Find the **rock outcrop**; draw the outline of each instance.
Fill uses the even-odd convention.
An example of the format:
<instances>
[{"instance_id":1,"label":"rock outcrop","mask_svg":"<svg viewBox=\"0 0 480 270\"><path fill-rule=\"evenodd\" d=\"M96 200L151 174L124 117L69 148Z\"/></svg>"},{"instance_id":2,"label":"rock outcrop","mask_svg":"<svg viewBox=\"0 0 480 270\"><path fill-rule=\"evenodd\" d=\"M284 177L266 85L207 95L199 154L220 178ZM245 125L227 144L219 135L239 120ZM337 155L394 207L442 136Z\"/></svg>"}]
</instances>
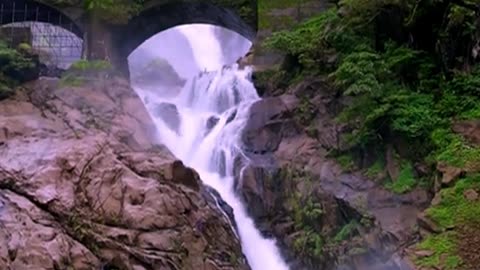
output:
<instances>
[{"instance_id":1,"label":"rock outcrop","mask_svg":"<svg viewBox=\"0 0 480 270\"><path fill-rule=\"evenodd\" d=\"M246 203L249 211L264 234L276 236L286 256L297 269L384 269L411 269L408 262L402 259L401 247L410 243L416 234L415 227L418 214L428 205L430 197L425 191L419 189L403 195L397 195L388 191L380 184L368 179L359 173L347 172L329 155L329 151L342 149L345 143L340 139L340 132L346 128L336 123L334 119L344 101L337 99L334 93L322 79L306 80L293 88L272 94L272 88L265 95L269 97L259 101L251 107L251 115L243 135L244 148L248 156L244 170L237 172L237 191Z\"/></svg>"},{"instance_id":2,"label":"rock outcrop","mask_svg":"<svg viewBox=\"0 0 480 270\"><path fill-rule=\"evenodd\" d=\"M23 86L14 97L0 102L0 269L198 269L249 269L244 258L230 222L218 208L214 197L202 184L196 172L186 167L166 150L155 142L155 129L141 102L125 81L113 78L82 87L60 87L58 80L43 79Z\"/></svg>"}]
</instances>

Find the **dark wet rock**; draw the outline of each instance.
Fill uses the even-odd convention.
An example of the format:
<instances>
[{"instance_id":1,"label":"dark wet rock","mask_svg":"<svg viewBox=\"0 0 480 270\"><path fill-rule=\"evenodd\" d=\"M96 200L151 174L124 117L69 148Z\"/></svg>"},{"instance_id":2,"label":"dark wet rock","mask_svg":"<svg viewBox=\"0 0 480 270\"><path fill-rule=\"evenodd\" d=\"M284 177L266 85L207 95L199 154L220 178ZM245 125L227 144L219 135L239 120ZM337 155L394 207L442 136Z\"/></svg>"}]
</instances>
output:
<instances>
[{"instance_id":1,"label":"dark wet rock","mask_svg":"<svg viewBox=\"0 0 480 270\"><path fill-rule=\"evenodd\" d=\"M183 87L187 81L185 79L181 78L175 70L168 61L162 58L156 58L147 63L135 63L131 70L135 71L131 74L131 79L134 84L139 86L150 85L150 86L157 85L161 85L167 87ZM153 59L152 55L144 59ZM138 60L134 62L138 62Z\"/></svg>"},{"instance_id":2,"label":"dark wet rock","mask_svg":"<svg viewBox=\"0 0 480 270\"><path fill-rule=\"evenodd\" d=\"M179 183L191 188L197 191L200 189L201 181L199 175L192 169L185 166L182 161L178 160L177 160L172 163L172 169L173 179Z\"/></svg>"},{"instance_id":3,"label":"dark wet rock","mask_svg":"<svg viewBox=\"0 0 480 270\"><path fill-rule=\"evenodd\" d=\"M235 224L234 213L233 208L226 203L222 198L220 194L214 189L208 186L205 186L205 192L209 192L208 193L213 199L212 203L213 203L218 206L221 210L228 218L229 222L234 228L238 234L238 230L236 222Z\"/></svg>"},{"instance_id":4,"label":"dark wet rock","mask_svg":"<svg viewBox=\"0 0 480 270\"><path fill-rule=\"evenodd\" d=\"M250 109L250 117L243 131L242 136L245 151L258 154L269 152L273 152L277 150L280 144L284 132L288 132L288 129L292 129L291 125L292 121L287 118L291 111L288 102L287 104L283 101L286 100L294 104L295 98L293 97L274 97L263 99L253 104Z\"/></svg>"},{"instance_id":5,"label":"dark wet rock","mask_svg":"<svg viewBox=\"0 0 480 270\"><path fill-rule=\"evenodd\" d=\"M276 237L284 255L289 259L295 269L350 269L407 269L408 261L397 252L401 245L411 240L417 220L417 214L427 207L432 196L422 189L417 189L404 195L398 195L388 191L380 184L365 178L362 174L344 172L337 162L328 156L329 150L343 150L346 144L339 138L345 127L337 124L334 120L343 104L324 80L320 78L305 81L281 96L266 98L252 105L251 113L242 137L248 158L237 166L247 166L242 170L236 169L236 191L246 203L248 211L264 234ZM299 239L322 239L325 247L314 255L314 243L299 249ZM344 241L337 242L333 240L342 229L353 221L355 229L351 235L347 235ZM314 221L308 220L308 216L314 213L320 214ZM314 137L308 130L316 130Z\"/></svg>"},{"instance_id":6,"label":"dark wet rock","mask_svg":"<svg viewBox=\"0 0 480 270\"><path fill-rule=\"evenodd\" d=\"M219 118L215 116L212 116L208 118L206 122L206 129L204 135L205 136L207 136L213 129L217 124L219 120Z\"/></svg>"},{"instance_id":7,"label":"dark wet rock","mask_svg":"<svg viewBox=\"0 0 480 270\"><path fill-rule=\"evenodd\" d=\"M175 104L167 103L161 103L157 105L156 106L154 110L155 116L161 118L168 127L175 132L179 133L180 120L181 122L180 117L177 108Z\"/></svg>"},{"instance_id":8,"label":"dark wet rock","mask_svg":"<svg viewBox=\"0 0 480 270\"><path fill-rule=\"evenodd\" d=\"M229 116L226 121L226 124L230 123L235 118L237 114L237 110L234 110Z\"/></svg>"},{"instance_id":9,"label":"dark wet rock","mask_svg":"<svg viewBox=\"0 0 480 270\"><path fill-rule=\"evenodd\" d=\"M164 269L224 269L248 269L230 219L221 212L232 213L222 202L218 203L200 182L197 173L179 162L163 147L158 146L155 140L155 127L139 98L123 79L113 79L82 87L60 87L56 79L42 79L24 86L26 90L0 103L0 173L0 269L75 269L96 270L104 267L129 270Z\"/></svg>"},{"instance_id":10,"label":"dark wet rock","mask_svg":"<svg viewBox=\"0 0 480 270\"><path fill-rule=\"evenodd\" d=\"M215 116L212 116L208 118L206 125L207 133L216 126L219 120L219 118Z\"/></svg>"},{"instance_id":11,"label":"dark wet rock","mask_svg":"<svg viewBox=\"0 0 480 270\"><path fill-rule=\"evenodd\" d=\"M41 64L39 74L39 76L61 78L62 76L66 71L65 69L60 68L56 66L48 66L44 64Z\"/></svg>"}]
</instances>

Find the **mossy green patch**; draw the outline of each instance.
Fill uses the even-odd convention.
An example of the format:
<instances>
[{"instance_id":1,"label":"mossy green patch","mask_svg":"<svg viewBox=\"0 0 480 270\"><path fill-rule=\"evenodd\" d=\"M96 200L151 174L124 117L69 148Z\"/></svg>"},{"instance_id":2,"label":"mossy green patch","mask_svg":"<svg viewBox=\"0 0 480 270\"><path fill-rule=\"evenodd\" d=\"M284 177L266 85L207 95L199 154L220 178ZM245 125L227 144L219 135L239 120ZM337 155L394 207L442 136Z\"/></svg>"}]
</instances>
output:
<instances>
[{"instance_id":1,"label":"mossy green patch","mask_svg":"<svg viewBox=\"0 0 480 270\"><path fill-rule=\"evenodd\" d=\"M70 70L85 71L97 71L108 70L112 68L112 66L108 61L100 60L80 60L75 62L71 65Z\"/></svg>"},{"instance_id":2,"label":"mossy green patch","mask_svg":"<svg viewBox=\"0 0 480 270\"><path fill-rule=\"evenodd\" d=\"M400 171L398 178L394 181L389 182L386 184L386 188L396 193L402 194L412 190L417 184L417 182L415 178L413 166L410 163L406 162L408 163L403 164Z\"/></svg>"},{"instance_id":3,"label":"mossy green patch","mask_svg":"<svg viewBox=\"0 0 480 270\"><path fill-rule=\"evenodd\" d=\"M434 252L432 256L429 256L416 260L417 265L427 267L443 267L440 269L451 270L458 270L462 262L461 258L457 254L456 236L454 232L448 232L438 235L430 235L423 241L418 245L418 249L424 250L428 250Z\"/></svg>"},{"instance_id":4,"label":"mossy green patch","mask_svg":"<svg viewBox=\"0 0 480 270\"><path fill-rule=\"evenodd\" d=\"M77 75L70 74L66 73L68 74L63 75L60 80L60 86L63 86L80 87L84 85L85 85L86 81L82 78Z\"/></svg>"},{"instance_id":5,"label":"mossy green patch","mask_svg":"<svg viewBox=\"0 0 480 270\"><path fill-rule=\"evenodd\" d=\"M365 175L370 178L374 179L378 177L385 169L385 162L383 159L379 158L366 170Z\"/></svg>"},{"instance_id":6,"label":"mossy green patch","mask_svg":"<svg viewBox=\"0 0 480 270\"><path fill-rule=\"evenodd\" d=\"M71 66L62 76L60 83L63 86L69 86L78 87L83 86L92 80L103 74L108 74L113 73L113 68L111 64L107 61L101 60L79 60L71 65Z\"/></svg>"},{"instance_id":7,"label":"mossy green patch","mask_svg":"<svg viewBox=\"0 0 480 270\"><path fill-rule=\"evenodd\" d=\"M438 150L433 154L436 156L432 157L438 162L443 162L450 166L461 167L473 167L477 166L480 162L480 147L468 144L460 135L452 133L449 129L436 129L432 134L432 139L434 143L438 146Z\"/></svg>"},{"instance_id":8,"label":"mossy green patch","mask_svg":"<svg viewBox=\"0 0 480 270\"><path fill-rule=\"evenodd\" d=\"M454 187L444 189L440 191L441 197L440 205L432 207L427 210L427 215L430 217L442 227L445 228L453 227L457 225L471 222L476 223L480 223L480 201L470 201L465 198L464 192L469 189L475 190L476 192L480 192L480 175L478 174L459 180Z\"/></svg>"},{"instance_id":9,"label":"mossy green patch","mask_svg":"<svg viewBox=\"0 0 480 270\"><path fill-rule=\"evenodd\" d=\"M336 159L337 161L344 171L348 172L349 171L353 170L355 167L353 156L347 153L337 156Z\"/></svg>"},{"instance_id":10,"label":"mossy green patch","mask_svg":"<svg viewBox=\"0 0 480 270\"><path fill-rule=\"evenodd\" d=\"M480 202L478 199L474 200L469 200L466 195L466 191L471 190L475 192L480 192L480 174L475 174L459 180L453 187L447 188L440 190L441 200L439 205L433 206L426 210L427 215L443 229L451 229L436 235L430 235L418 245L417 249L433 251L433 255L423 258L418 259L416 263L421 266L438 267L440 266L444 269L461 269L462 260L458 248L460 244L458 228L459 229L463 226L467 226L480 223Z\"/></svg>"}]
</instances>

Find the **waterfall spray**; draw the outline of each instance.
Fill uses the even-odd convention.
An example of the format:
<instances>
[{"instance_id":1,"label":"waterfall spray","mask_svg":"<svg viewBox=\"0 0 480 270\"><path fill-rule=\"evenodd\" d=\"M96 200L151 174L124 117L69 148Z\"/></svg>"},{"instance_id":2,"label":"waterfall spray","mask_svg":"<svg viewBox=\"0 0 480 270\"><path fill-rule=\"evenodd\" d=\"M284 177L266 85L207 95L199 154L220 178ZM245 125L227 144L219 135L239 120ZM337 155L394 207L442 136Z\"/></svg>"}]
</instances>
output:
<instances>
[{"instance_id":1,"label":"waterfall spray","mask_svg":"<svg viewBox=\"0 0 480 270\"><path fill-rule=\"evenodd\" d=\"M234 192L234 160L241 152L241 132L248 118L250 105L259 99L255 88L250 80L251 74L251 69L239 70L237 65L231 67L227 67L215 72L202 73L190 80L179 94L172 97L167 93L154 93L135 87L142 100L149 100L145 105L154 120L161 137L161 141L171 150L173 154L187 165L197 170L204 184L208 185L218 191L221 196L233 209L243 250L253 270L283 270L288 268L279 253L274 240L264 238L256 228L252 219L248 217L244 207ZM164 113L163 107L170 107L169 114ZM177 122L171 124L172 119Z\"/></svg>"}]
</instances>

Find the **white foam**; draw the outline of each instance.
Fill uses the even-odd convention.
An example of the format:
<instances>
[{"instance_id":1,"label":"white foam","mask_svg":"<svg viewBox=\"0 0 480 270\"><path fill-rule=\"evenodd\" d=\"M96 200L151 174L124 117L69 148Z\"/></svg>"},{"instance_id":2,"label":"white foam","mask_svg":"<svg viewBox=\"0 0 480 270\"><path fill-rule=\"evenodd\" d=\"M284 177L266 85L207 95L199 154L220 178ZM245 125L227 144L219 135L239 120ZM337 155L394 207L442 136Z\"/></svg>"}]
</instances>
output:
<instances>
[{"instance_id":1,"label":"white foam","mask_svg":"<svg viewBox=\"0 0 480 270\"><path fill-rule=\"evenodd\" d=\"M219 192L223 200L233 208L235 218L244 254L253 270L287 270L288 268L281 256L274 240L264 238L256 228L252 219L248 217L244 207L235 194L234 189L233 165L235 156L240 153L240 136L248 118L249 108L251 104L259 99L256 91L250 79L251 69L240 70L235 66L214 72L203 73L189 81L181 92L176 96L171 97L168 92L163 95L157 93L153 94L136 86L137 92L144 101L148 97L149 103L145 104L156 124L161 141L171 150L173 154L187 165L193 168L200 174L202 181ZM172 130L164 121L162 115L156 116L154 112L159 103L167 103L174 104L178 111L180 121L178 130ZM218 119L214 127L208 130L207 126L210 117ZM232 120L232 114L236 115Z\"/></svg>"}]
</instances>

